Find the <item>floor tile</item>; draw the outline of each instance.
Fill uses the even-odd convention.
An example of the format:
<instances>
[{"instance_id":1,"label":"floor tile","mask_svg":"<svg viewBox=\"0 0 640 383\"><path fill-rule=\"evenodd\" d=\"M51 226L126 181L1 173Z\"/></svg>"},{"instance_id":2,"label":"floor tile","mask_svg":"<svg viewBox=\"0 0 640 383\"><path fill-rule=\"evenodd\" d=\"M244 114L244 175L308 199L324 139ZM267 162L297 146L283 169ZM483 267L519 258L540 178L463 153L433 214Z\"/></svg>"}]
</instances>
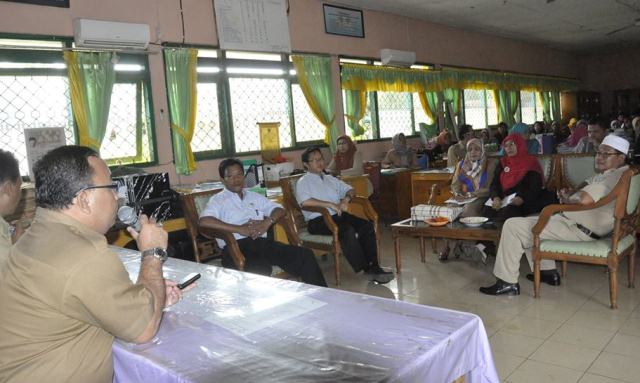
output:
<instances>
[{"instance_id":1,"label":"floor tile","mask_svg":"<svg viewBox=\"0 0 640 383\"><path fill-rule=\"evenodd\" d=\"M613 338L606 347L603 351L619 354L625 355L633 357L638 357L640 354L640 337L632 335L617 333Z\"/></svg>"},{"instance_id":2,"label":"floor tile","mask_svg":"<svg viewBox=\"0 0 640 383\"><path fill-rule=\"evenodd\" d=\"M563 322L570 318L579 308L579 306L551 303L545 303L541 300L537 300L519 315L542 319L562 321Z\"/></svg>"},{"instance_id":3,"label":"floor tile","mask_svg":"<svg viewBox=\"0 0 640 383\"><path fill-rule=\"evenodd\" d=\"M546 340L529 358L532 360L556 365L581 371L586 371L591 364L600 354L600 350L583 347L555 341L551 340Z\"/></svg>"},{"instance_id":4,"label":"floor tile","mask_svg":"<svg viewBox=\"0 0 640 383\"><path fill-rule=\"evenodd\" d=\"M522 357L517 356L494 351L493 353L494 361L500 380L504 382L506 377L510 375L515 369L523 363L526 359Z\"/></svg>"},{"instance_id":5,"label":"floor tile","mask_svg":"<svg viewBox=\"0 0 640 383\"><path fill-rule=\"evenodd\" d=\"M636 383L640 381L640 364L638 361L638 356L633 357L605 352L602 352L587 372L629 382Z\"/></svg>"},{"instance_id":6,"label":"floor tile","mask_svg":"<svg viewBox=\"0 0 640 383\"><path fill-rule=\"evenodd\" d=\"M579 310L570 318L565 322L568 324L588 328L616 331L625 323L630 314L629 312L614 310L607 308L600 311L587 311Z\"/></svg>"},{"instance_id":7,"label":"floor tile","mask_svg":"<svg viewBox=\"0 0 640 383\"><path fill-rule=\"evenodd\" d=\"M490 338L490 344L493 351L520 357L526 358L533 354L536 349L541 346L544 341L543 339L503 331L499 331Z\"/></svg>"},{"instance_id":8,"label":"floor tile","mask_svg":"<svg viewBox=\"0 0 640 383\"><path fill-rule=\"evenodd\" d=\"M580 371L574 370L567 368L535 361L527 360L521 365L510 375L506 378L511 382L516 383L571 383L578 382L579 378L584 374Z\"/></svg>"},{"instance_id":9,"label":"floor tile","mask_svg":"<svg viewBox=\"0 0 640 383\"><path fill-rule=\"evenodd\" d=\"M602 350L613 337L615 333L614 331L591 329L584 328L579 326L564 324L552 335L551 339L561 342L594 349Z\"/></svg>"},{"instance_id":10,"label":"floor tile","mask_svg":"<svg viewBox=\"0 0 640 383\"><path fill-rule=\"evenodd\" d=\"M561 326L562 322L521 316L516 316L503 327L502 331L545 339L549 337L552 334Z\"/></svg>"},{"instance_id":11,"label":"floor tile","mask_svg":"<svg viewBox=\"0 0 640 383\"><path fill-rule=\"evenodd\" d=\"M603 376L586 373L579 381L579 383L623 383L623 381L606 377Z\"/></svg>"}]
</instances>

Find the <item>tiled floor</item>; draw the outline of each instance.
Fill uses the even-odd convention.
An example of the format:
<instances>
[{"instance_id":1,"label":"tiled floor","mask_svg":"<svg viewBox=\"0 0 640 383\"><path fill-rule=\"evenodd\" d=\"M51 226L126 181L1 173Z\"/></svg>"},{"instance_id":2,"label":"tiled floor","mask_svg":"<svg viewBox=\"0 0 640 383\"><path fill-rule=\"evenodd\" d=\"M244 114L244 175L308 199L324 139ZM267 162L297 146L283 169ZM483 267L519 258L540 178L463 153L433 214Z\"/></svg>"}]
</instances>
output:
<instances>
[{"instance_id":1,"label":"tiled floor","mask_svg":"<svg viewBox=\"0 0 640 383\"><path fill-rule=\"evenodd\" d=\"M619 310L609 309L609 296L608 279L602 267L573 264L569 264L568 275L557 288L543 284L540 299L533 299L533 285L524 277L529 268L526 262L522 263L520 281L522 292L518 297L493 297L480 294L477 287L494 283L492 269L493 257L489 258L488 266L466 258L440 263L430 251L424 264L419 261L418 240L405 239L401 242L403 269L397 279L386 285L376 285L353 273L346 261L342 265L342 289L415 303L443 307L475 313L481 317L487 330L501 381L515 383L533 382L592 383L640 382L640 278L636 277L639 287L631 290L626 287L627 273L626 262L619 272ZM393 246L389 229L385 227L382 242L382 266L395 269ZM334 282L332 261L319 261L330 284Z\"/></svg>"}]
</instances>

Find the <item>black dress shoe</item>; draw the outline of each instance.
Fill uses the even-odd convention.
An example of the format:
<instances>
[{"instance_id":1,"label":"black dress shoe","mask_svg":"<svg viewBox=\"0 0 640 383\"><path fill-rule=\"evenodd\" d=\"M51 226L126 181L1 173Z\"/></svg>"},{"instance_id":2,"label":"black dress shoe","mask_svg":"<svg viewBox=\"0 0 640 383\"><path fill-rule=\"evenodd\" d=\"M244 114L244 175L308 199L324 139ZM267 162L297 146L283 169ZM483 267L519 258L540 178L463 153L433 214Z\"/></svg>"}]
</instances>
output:
<instances>
[{"instance_id":1,"label":"black dress shoe","mask_svg":"<svg viewBox=\"0 0 640 383\"><path fill-rule=\"evenodd\" d=\"M508 283L498 279L494 285L487 287L480 287L479 290L481 293L489 295L501 295L505 294L510 295L520 295L520 288L519 283L513 283L515 284Z\"/></svg>"},{"instance_id":2,"label":"black dress shoe","mask_svg":"<svg viewBox=\"0 0 640 383\"><path fill-rule=\"evenodd\" d=\"M558 272L554 270L549 270L549 272L547 272L541 271L540 278L541 276L541 281L553 286L557 286L561 284L561 280L560 276ZM526 278L531 281L534 281L534 274L530 273L526 275Z\"/></svg>"}]
</instances>

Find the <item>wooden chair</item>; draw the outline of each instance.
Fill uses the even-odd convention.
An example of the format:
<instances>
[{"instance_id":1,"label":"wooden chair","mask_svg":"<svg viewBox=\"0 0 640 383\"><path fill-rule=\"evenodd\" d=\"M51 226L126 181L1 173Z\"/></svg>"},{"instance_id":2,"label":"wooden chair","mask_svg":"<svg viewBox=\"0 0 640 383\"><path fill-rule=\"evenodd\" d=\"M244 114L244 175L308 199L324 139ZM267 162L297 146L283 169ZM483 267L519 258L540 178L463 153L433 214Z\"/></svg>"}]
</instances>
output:
<instances>
[{"instance_id":1,"label":"wooden chair","mask_svg":"<svg viewBox=\"0 0 640 383\"><path fill-rule=\"evenodd\" d=\"M333 254L336 279L336 285L340 286L341 281L340 276L340 255L342 251L338 235L338 226L334 223L328 210L324 208L314 207L307 207L303 210L310 211L321 213L326 225L331 231L332 235L318 235L310 234L307 230L307 224L302 214L302 209L298 203L295 194L295 190L297 182L302 175L295 175L281 178L279 182L282 189L284 205L291 222L293 223L295 232L300 241L301 245L309 248L323 251L327 251ZM372 222L374 226L376 234L378 251L378 260L380 256L380 230L378 216L368 199L357 195L351 202L360 206L364 216L360 218L366 219Z\"/></svg>"},{"instance_id":2,"label":"wooden chair","mask_svg":"<svg viewBox=\"0 0 640 383\"><path fill-rule=\"evenodd\" d=\"M195 249L198 243L205 242L198 238L203 236L206 241L213 242L217 248L215 238L224 240L227 247L229 247L230 254L238 270L244 270L245 266L245 259L232 232L199 226L199 216L209 200L213 195L221 191L221 188L216 190L210 190L182 195L183 208L188 232ZM290 244L299 245L300 241L296 234L292 224L286 214L275 223L282 225L284 229ZM278 268L274 266L274 272L272 276L287 278L290 277ZM196 258L197 262L204 260L197 253Z\"/></svg>"},{"instance_id":3,"label":"wooden chair","mask_svg":"<svg viewBox=\"0 0 640 383\"><path fill-rule=\"evenodd\" d=\"M551 259L565 262L569 261L607 266L609 272L610 300L612 309L617 308L617 270L620 262L626 255L628 259L628 287L634 287L634 283L636 242L635 229L640 211L640 176L637 169L630 169L625 171L615 188L606 196L594 204L586 205L551 205L544 208L537 223L532 230L534 237L534 244L532 256L534 261L534 297L540 297L540 263L542 259ZM579 242L572 241L540 240L540 234L553 214L563 211L581 211L594 209L605 205L615 200L614 216L615 220L613 234L599 240Z\"/></svg>"},{"instance_id":4,"label":"wooden chair","mask_svg":"<svg viewBox=\"0 0 640 383\"><path fill-rule=\"evenodd\" d=\"M220 249L214 239L202 237L199 233L199 214L204 208L211 197L215 194L221 191L221 189L209 190L180 195L186 225L186 229L192 244L196 262L200 263L207 260L221 255Z\"/></svg>"}]
</instances>

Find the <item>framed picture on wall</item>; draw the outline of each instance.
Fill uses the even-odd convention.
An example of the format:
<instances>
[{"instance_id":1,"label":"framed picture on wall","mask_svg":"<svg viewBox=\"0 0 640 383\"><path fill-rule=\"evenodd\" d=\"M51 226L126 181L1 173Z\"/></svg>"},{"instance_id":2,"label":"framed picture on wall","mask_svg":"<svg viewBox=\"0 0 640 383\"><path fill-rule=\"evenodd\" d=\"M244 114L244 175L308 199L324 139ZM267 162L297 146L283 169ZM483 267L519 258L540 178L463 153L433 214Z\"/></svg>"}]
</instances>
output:
<instances>
[{"instance_id":1,"label":"framed picture on wall","mask_svg":"<svg viewBox=\"0 0 640 383\"><path fill-rule=\"evenodd\" d=\"M48 6L52 6L65 8L69 8L69 1L71 0L0 0L1 1L7 1L21 3L40 5Z\"/></svg>"},{"instance_id":2,"label":"framed picture on wall","mask_svg":"<svg viewBox=\"0 0 640 383\"><path fill-rule=\"evenodd\" d=\"M325 25L325 33L354 37L364 38L363 12L360 10L325 4L323 4L324 19Z\"/></svg>"}]
</instances>

